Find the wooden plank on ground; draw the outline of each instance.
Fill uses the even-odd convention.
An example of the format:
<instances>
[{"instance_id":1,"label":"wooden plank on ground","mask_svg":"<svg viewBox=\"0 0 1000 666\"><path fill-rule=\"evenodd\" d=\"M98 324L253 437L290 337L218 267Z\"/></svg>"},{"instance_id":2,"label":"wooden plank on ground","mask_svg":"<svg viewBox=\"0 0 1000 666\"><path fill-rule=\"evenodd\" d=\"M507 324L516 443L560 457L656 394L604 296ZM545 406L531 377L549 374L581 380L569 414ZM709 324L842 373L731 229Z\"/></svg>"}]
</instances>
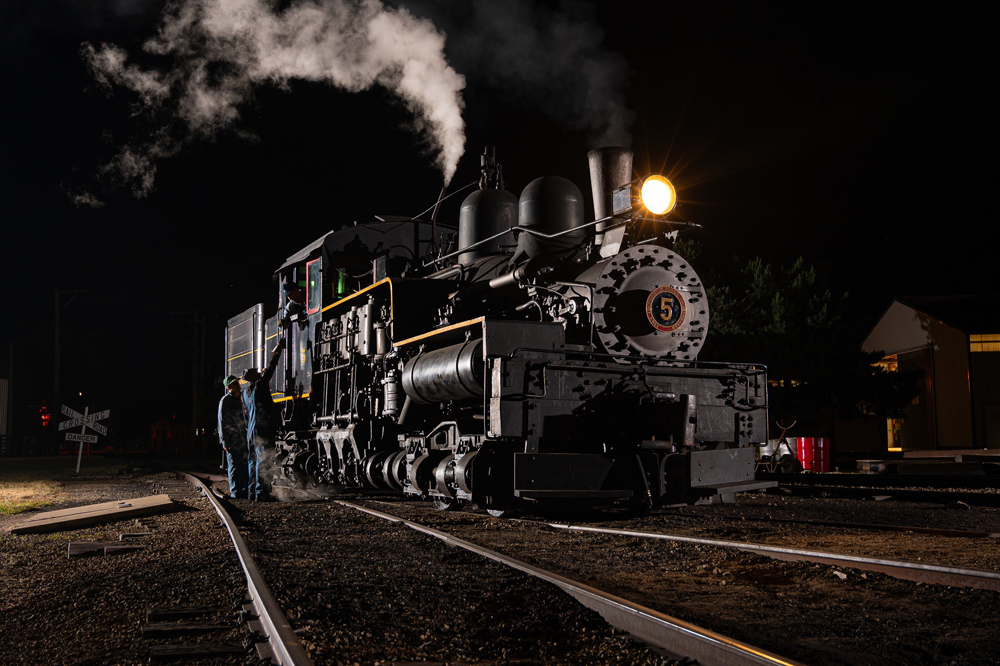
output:
<instances>
[{"instance_id":1,"label":"wooden plank on ground","mask_svg":"<svg viewBox=\"0 0 1000 666\"><path fill-rule=\"evenodd\" d=\"M997 453L1000 453L1000 450L982 449L940 449L936 450L919 450L903 452L903 459L934 458L953 458L957 456Z\"/></svg>"},{"instance_id":2,"label":"wooden plank on ground","mask_svg":"<svg viewBox=\"0 0 1000 666\"><path fill-rule=\"evenodd\" d=\"M236 654L245 654L246 650L242 645L231 643L200 643L196 644L177 644L155 645L150 647L150 659L168 660L181 658L202 657L211 657Z\"/></svg>"},{"instance_id":3,"label":"wooden plank on ground","mask_svg":"<svg viewBox=\"0 0 1000 666\"><path fill-rule=\"evenodd\" d=\"M79 557L80 556L101 554L102 556L105 547L112 544L109 542L69 542L67 549L67 558Z\"/></svg>"},{"instance_id":4,"label":"wooden plank on ground","mask_svg":"<svg viewBox=\"0 0 1000 666\"><path fill-rule=\"evenodd\" d=\"M103 556L128 552L144 549L145 545L117 542L69 542L67 549L67 558L77 557L91 555L99 555Z\"/></svg>"},{"instance_id":5,"label":"wooden plank on ground","mask_svg":"<svg viewBox=\"0 0 1000 666\"><path fill-rule=\"evenodd\" d=\"M20 534L54 532L68 530L167 512L179 508L167 494L157 495L121 501L96 504L40 513L10 529L12 534Z\"/></svg>"},{"instance_id":6,"label":"wooden plank on ground","mask_svg":"<svg viewBox=\"0 0 1000 666\"><path fill-rule=\"evenodd\" d=\"M896 465L897 473L901 475L972 476L985 476L985 468L983 463L943 462L913 460L901 461Z\"/></svg>"}]
</instances>

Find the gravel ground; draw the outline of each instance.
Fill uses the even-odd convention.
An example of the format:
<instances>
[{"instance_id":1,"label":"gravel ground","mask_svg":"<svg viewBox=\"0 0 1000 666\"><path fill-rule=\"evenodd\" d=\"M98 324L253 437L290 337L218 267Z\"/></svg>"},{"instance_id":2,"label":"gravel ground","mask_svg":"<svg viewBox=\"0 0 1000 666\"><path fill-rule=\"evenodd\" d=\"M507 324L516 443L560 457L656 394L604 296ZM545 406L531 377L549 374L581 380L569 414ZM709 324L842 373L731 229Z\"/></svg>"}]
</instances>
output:
<instances>
[{"instance_id":1,"label":"gravel ground","mask_svg":"<svg viewBox=\"0 0 1000 666\"><path fill-rule=\"evenodd\" d=\"M327 501L293 504L232 502L234 513L289 619L318 665L383 664L663 664L670 660L608 628L601 619L553 587L413 531ZM1000 635L996 620L998 593L922 585L830 566L791 563L710 547L558 531L532 523L494 519L484 514L438 512L425 503L378 501L369 495L353 499L445 529L466 539L813 666L833 664L995 664ZM227 535L204 498L183 499L186 510L149 519L154 531L144 551L116 556L66 559L68 541L108 540L138 529L133 521L50 535L11 535L5 530L24 516L0 516L0 636L0 664L146 664L151 643L140 636L147 609L160 606L236 606L246 586ZM574 517L573 522L771 543L1000 570L994 539L973 539L765 522L764 518L900 524L1000 532L1000 509L947 510L939 506L834 499L792 498L742 494L738 504L690 507L637 517L609 514ZM70 500L51 509L162 493L167 476L87 478L63 484ZM243 641L243 628L197 638L170 641ZM249 656L182 663L209 664L255 663ZM233 620L229 612L207 619Z\"/></svg>"},{"instance_id":2,"label":"gravel ground","mask_svg":"<svg viewBox=\"0 0 1000 666\"><path fill-rule=\"evenodd\" d=\"M996 616L1000 593L904 582L881 574L802 563L789 563L727 549L557 530L529 522L497 520L481 514L439 512L419 503L361 502L421 522L691 622L814 666L841 664L996 664L1000 634ZM895 554L931 553L944 564L960 560L984 569L997 569L996 539L951 538L788 525L773 526L740 518L783 515L788 518L957 527L995 531L1000 513L986 509L952 512L926 506L744 495L736 505L690 507L637 519L591 516L590 523L614 527L696 534L709 537L773 542L882 556L885 544L895 544Z\"/></svg>"},{"instance_id":3,"label":"gravel ground","mask_svg":"<svg viewBox=\"0 0 1000 666\"><path fill-rule=\"evenodd\" d=\"M148 527L139 527L134 520L51 534L11 535L7 529L37 512L0 518L0 664L64 664L96 665L148 663L151 644L185 642L243 642L244 628L192 637L157 640L143 639L141 633L147 610L154 607L207 606L233 609L245 593L245 582L230 540L205 498L178 500L180 511L141 519ZM138 477L92 477L64 484L63 490L72 500L45 509L53 510L86 504L131 499L164 492L165 475ZM67 544L72 541L117 541L122 533L148 530L154 533L142 540L145 550L125 554L67 559ZM188 661L184 664L254 664L244 655L233 658ZM232 622L236 614L229 610L197 620Z\"/></svg>"},{"instance_id":4,"label":"gravel ground","mask_svg":"<svg viewBox=\"0 0 1000 666\"><path fill-rule=\"evenodd\" d=\"M665 664L670 660L612 631L597 614L583 608L555 587L403 527L328 502L304 504L256 504L236 500L245 528L241 528L272 589L316 664L483 664Z\"/></svg>"},{"instance_id":5,"label":"gravel ground","mask_svg":"<svg viewBox=\"0 0 1000 666\"><path fill-rule=\"evenodd\" d=\"M781 497L759 494L741 495L738 505L688 507L677 511L666 511L642 519L594 523L600 525L631 529L656 530L701 537L752 541L771 545L826 550L848 554L985 570L1000 571L1000 540L993 538L948 537L911 532L880 531L780 522L801 520L890 525L1000 533L1000 509L991 507L956 508L933 504L903 502Z\"/></svg>"}]
</instances>

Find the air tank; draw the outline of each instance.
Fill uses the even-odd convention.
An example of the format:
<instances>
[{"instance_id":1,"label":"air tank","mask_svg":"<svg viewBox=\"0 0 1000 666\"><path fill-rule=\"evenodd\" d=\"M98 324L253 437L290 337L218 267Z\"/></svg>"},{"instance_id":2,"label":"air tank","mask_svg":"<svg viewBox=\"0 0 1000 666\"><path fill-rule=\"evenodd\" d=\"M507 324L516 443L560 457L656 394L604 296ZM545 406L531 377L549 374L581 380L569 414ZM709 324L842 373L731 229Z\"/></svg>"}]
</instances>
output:
<instances>
[{"instance_id":1,"label":"air tank","mask_svg":"<svg viewBox=\"0 0 1000 666\"><path fill-rule=\"evenodd\" d=\"M515 195L504 189L487 188L473 192L462 203L459 218L458 250L463 250L478 242L506 231L517 225L518 219L518 200ZM513 232L508 233L477 246L473 249L458 255L458 262L463 265L469 265L482 256L502 252L506 245L509 252L515 244Z\"/></svg>"}]
</instances>

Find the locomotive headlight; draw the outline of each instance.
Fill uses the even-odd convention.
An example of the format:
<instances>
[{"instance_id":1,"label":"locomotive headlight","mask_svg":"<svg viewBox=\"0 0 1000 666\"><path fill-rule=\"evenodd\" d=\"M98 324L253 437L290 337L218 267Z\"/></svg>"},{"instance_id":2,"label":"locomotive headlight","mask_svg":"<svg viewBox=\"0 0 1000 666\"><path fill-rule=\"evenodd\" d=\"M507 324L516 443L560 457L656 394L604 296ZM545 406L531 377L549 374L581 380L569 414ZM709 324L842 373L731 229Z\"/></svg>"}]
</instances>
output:
<instances>
[{"instance_id":1,"label":"locomotive headlight","mask_svg":"<svg viewBox=\"0 0 1000 666\"><path fill-rule=\"evenodd\" d=\"M656 215L668 214L676 205L676 192L674 187L668 179L660 175L654 175L646 178L641 187L641 199L644 206L652 213Z\"/></svg>"}]
</instances>

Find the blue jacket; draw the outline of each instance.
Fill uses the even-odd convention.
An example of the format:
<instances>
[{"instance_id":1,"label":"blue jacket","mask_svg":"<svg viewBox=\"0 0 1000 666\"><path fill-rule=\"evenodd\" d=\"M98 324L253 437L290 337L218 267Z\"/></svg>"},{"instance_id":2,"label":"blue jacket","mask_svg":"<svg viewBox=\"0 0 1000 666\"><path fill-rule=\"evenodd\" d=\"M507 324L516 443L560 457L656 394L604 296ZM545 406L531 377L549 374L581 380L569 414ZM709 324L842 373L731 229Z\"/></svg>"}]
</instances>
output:
<instances>
[{"instance_id":1,"label":"blue jacket","mask_svg":"<svg viewBox=\"0 0 1000 666\"><path fill-rule=\"evenodd\" d=\"M275 407L271 394L269 383L275 371L280 354L273 355L264 373L255 381L247 385L243 391L243 403L246 410L247 425L246 440L251 451L273 442L274 434L274 427L273 418Z\"/></svg>"},{"instance_id":2,"label":"blue jacket","mask_svg":"<svg viewBox=\"0 0 1000 666\"><path fill-rule=\"evenodd\" d=\"M243 450L247 441L246 431L247 425L241 398L227 392L220 400L218 407L218 430L219 440L222 445L238 452Z\"/></svg>"}]
</instances>

